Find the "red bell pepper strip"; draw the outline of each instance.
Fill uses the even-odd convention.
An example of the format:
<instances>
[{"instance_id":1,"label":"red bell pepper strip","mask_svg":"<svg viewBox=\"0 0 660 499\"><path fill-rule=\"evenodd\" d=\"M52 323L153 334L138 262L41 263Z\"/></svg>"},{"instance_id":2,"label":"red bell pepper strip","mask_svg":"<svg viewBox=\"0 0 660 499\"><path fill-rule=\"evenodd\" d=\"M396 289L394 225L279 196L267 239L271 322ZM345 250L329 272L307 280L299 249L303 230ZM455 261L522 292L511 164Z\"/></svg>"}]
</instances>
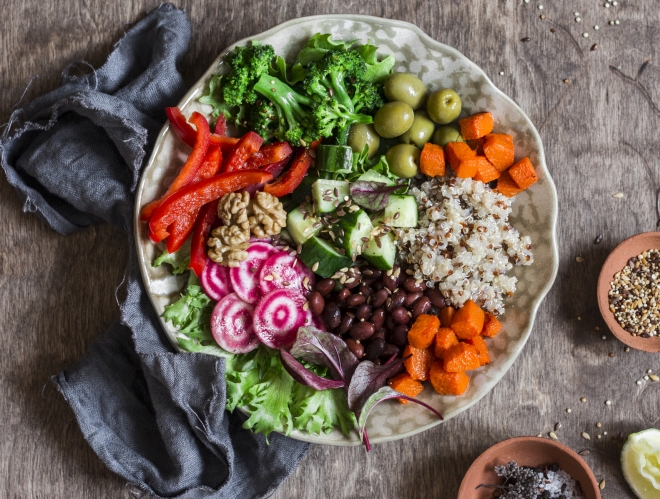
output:
<instances>
[{"instance_id":1,"label":"red bell pepper strip","mask_svg":"<svg viewBox=\"0 0 660 499\"><path fill-rule=\"evenodd\" d=\"M168 253L173 253L179 250L185 241L189 238L193 231L196 218L198 216L199 210L192 212L177 220L168 227L169 234L165 241Z\"/></svg>"},{"instance_id":2,"label":"red bell pepper strip","mask_svg":"<svg viewBox=\"0 0 660 499\"><path fill-rule=\"evenodd\" d=\"M262 167L261 170L272 174L275 180L283 171L286 167L290 161L290 156L281 161L274 163L269 164Z\"/></svg>"},{"instance_id":3,"label":"red bell pepper strip","mask_svg":"<svg viewBox=\"0 0 660 499\"><path fill-rule=\"evenodd\" d=\"M175 179L161 198L148 204L142 208L141 212L140 219L146 221L150 219L156 209L168 196L193 182L199 169L202 165L206 156L209 146L210 130L206 118L199 113L195 112L190 116L191 123L195 125L198 131L193 149L186 162Z\"/></svg>"},{"instance_id":4,"label":"red bell pepper strip","mask_svg":"<svg viewBox=\"0 0 660 499\"><path fill-rule=\"evenodd\" d=\"M301 182L306 175L309 169L313 159L308 149L300 148L289 169L283 174L278 177L275 181L264 186L264 191L276 197L282 197L292 192Z\"/></svg>"},{"instance_id":5,"label":"red bell pepper strip","mask_svg":"<svg viewBox=\"0 0 660 499\"><path fill-rule=\"evenodd\" d=\"M214 128L214 134L218 135L219 136L226 136L227 127L226 120L224 113L220 113L220 114L217 119Z\"/></svg>"},{"instance_id":6,"label":"red bell pepper strip","mask_svg":"<svg viewBox=\"0 0 660 499\"><path fill-rule=\"evenodd\" d=\"M221 174L184 187L165 199L152 215L149 224L152 240L158 242L170 235L169 227L179 219L183 225L188 224L192 227L199 211L203 205L220 198L227 193L244 189L251 185L266 182L273 178L270 173L259 171L243 171L231 173Z\"/></svg>"},{"instance_id":7,"label":"red bell pepper strip","mask_svg":"<svg viewBox=\"0 0 660 499\"><path fill-rule=\"evenodd\" d=\"M210 145L218 146L224 149L229 150L237 145L240 139L239 138L222 136L215 134L211 134L210 139Z\"/></svg>"},{"instance_id":8,"label":"red bell pepper strip","mask_svg":"<svg viewBox=\"0 0 660 499\"><path fill-rule=\"evenodd\" d=\"M209 178L217 174L222 164L222 158L223 156L221 148L217 147L210 147L206 157L202 165L198 171L194 183L205 178Z\"/></svg>"},{"instance_id":9,"label":"red bell pepper strip","mask_svg":"<svg viewBox=\"0 0 660 499\"><path fill-rule=\"evenodd\" d=\"M263 143L263 138L253 131L249 131L242 137L236 145L233 151L227 156L222 169L223 173L227 172L232 172L246 169L245 164L248 158L253 154L259 150Z\"/></svg>"},{"instance_id":10,"label":"red bell pepper strip","mask_svg":"<svg viewBox=\"0 0 660 499\"><path fill-rule=\"evenodd\" d=\"M249 170L254 169L260 169L266 165L279 162L288 158L292 155L293 150L287 142L281 142L264 145L258 151L252 154L247 160L245 168Z\"/></svg>"},{"instance_id":11,"label":"red bell pepper strip","mask_svg":"<svg viewBox=\"0 0 660 499\"><path fill-rule=\"evenodd\" d=\"M316 150L319 145L321 144L323 137L321 137L316 140L310 143L309 149Z\"/></svg>"},{"instance_id":12,"label":"red bell pepper strip","mask_svg":"<svg viewBox=\"0 0 660 499\"><path fill-rule=\"evenodd\" d=\"M215 200L205 205L202 208L195 223L191 243L191 254L189 268L199 277L204 269L207 257L206 242L212 227L217 217L217 211L219 200Z\"/></svg>"},{"instance_id":13,"label":"red bell pepper strip","mask_svg":"<svg viewBox=\"0 0 660 499\"><path fill-rule=\"evenodd\" d=\"M166 113L175 134L185 143L191 147L194 147L197 136L197 131L187 122L185 117L177 107L166 108ZM214 133L210 135L210 144L226 148L230 148L234 146L238 143L239 139L225 136L226 130L226 126L223 134ZM217 122L216 127L217 130Z\"/></svg>"}]
</instances>

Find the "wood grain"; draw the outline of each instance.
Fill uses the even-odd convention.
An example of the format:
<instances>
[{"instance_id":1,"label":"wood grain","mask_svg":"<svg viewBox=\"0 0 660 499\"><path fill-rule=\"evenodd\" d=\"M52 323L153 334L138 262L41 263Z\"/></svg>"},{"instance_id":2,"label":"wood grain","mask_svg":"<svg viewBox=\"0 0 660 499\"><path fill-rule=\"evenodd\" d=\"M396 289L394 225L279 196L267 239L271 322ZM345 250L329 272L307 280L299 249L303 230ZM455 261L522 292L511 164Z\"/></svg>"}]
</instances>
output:
<instances>
[{"instance_id":1,"label":"wood grain","mask_svg":"<svg viewBox=\"0 0 660 499\"><path fill-rule=\"evenodd\" d=\"M486 398L460 416L414 438L377 446L369 455L359 448L314 447L297 471L274 493L273 498L453 498L471 461L493 443L512 436L546 434L560 421L559 439L576 450L591 449L587 459L598 479L606 479L605 498L633 497L621 475L618 460L623 435L660 424L660 383L634 384L649 369L660 370L659 357L639 352L626 353L600 320L595 297L597 274L610 249L627 236L656 228L655 190L660 184L660 140L660 65L660 11L653 1L621 0L615 9L591 0L553 2L540 11L536 2L475 0L470 2L363 0L301 0L277 2L189 0L181 3L193 22L193 39L181 69L192 84L226 45L295 17L327 13L360 13L412 21L434 38L455 47L476 63L528 113L543 137L548 164L558 189L560 205L559 235L561 263L558 279L541 308L531 339L511 370ZM102 498L131 497L122 479L109 472L86 444L67 405L49 387L41 392L50 375L73 363L118 314L113 289L120 282L126 258L124 237L105 224L94 226L68 237L58 236L23 208L4 178L0 182L0 207L3 223L0 239L0 336L4 346L0 354L0 474L0 498ZM155 0L113 2L53 0L4 0L0 26L0 121L5 122L32 75L39 75L26 94L29 100L58 86L62 68L80 59L96 66L102 63L127 22L131 24L160 2ZM583 430L593 435L590 443L579 436ZM574 22L573 12L581 13L582 23ZM611 197L616 192L624 193L622 200ZM602 232L602 244L592 242Z\"/></svg>"}]
</instances>

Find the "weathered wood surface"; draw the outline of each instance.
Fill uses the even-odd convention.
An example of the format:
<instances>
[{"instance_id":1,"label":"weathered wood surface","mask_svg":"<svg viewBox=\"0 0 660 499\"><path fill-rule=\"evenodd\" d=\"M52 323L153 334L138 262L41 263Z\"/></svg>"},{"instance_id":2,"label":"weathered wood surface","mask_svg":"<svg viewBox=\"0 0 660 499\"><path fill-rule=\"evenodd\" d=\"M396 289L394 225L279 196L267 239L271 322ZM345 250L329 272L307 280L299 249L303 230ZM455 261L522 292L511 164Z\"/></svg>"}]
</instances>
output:
<instances>
[{"instance_id":1,"label":"weathered wood surface","mask_svg":"<svg viewBox=\"0 0 660 499\"><path fill-rule=\"evenodd\" d=\"M635 352L626 353L600 320L594 293L598 272L609 250L626 237L656 228L655 190L660 184L660 65L660 11L655 1L619 0L619 6L605 9L601 0L554 1L538 10L539 0L449 2L300 0L282 2L190 0L182 3L193 24L193 39L181 69L192 84L226 45L295 17L327 13L361 13L414 22L433 37L456 48L483 68L496 84L526 111L543 137L548 164L558 188L560 206L559 239L561 262L557 281L541 307L531 339L511 370L487 397L459 417L416 437L375 447L369 456L360 448L315 447L290 479L272 496L278 498L453 498L471 461L491 444L511 436L545 434L560 421L559 439L576 450L590 449L587 460L598 479L606 479L605 498L632 497L617 463L623 435L660 423L660 383L634 384L649 369L660 370L659 356ZM3 177L0 181L0 205L3 227L0 233L0 401L0 498L78 498L129 497L124 481L107 470L84 441L70 409L52 389L42 390L50 375L73 363L118 314L113 291L121 279L126 257L124 237L103 223L68 237L59 236L22 208L20 201ZM4 0L0 25L0 121L5 122L31 76L40 75L26 94L29 99L57 87L64 66L81 59L98 67L122 33L122 25L136 21L160 0L112 2L71 2L67 0ZM583 430L593 435L590 443L579 436ZM582 23L574 22L574 11L579 11ZM624 193L622 200L611 197L616 192ZM602 232L602 244L592 242Z\"/></svg>"}]
</instances>

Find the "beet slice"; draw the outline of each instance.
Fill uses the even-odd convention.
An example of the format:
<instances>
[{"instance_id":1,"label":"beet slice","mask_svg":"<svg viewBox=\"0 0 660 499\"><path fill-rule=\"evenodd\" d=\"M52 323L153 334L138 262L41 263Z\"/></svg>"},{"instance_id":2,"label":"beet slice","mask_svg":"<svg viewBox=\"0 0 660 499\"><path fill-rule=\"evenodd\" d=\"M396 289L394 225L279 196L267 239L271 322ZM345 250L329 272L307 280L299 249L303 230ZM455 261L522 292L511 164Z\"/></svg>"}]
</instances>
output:
<instances>
[{"instance_id":1,"label":"beet slice","mask_svg":"<svg viewBox=\"0 0 660 499\"><path fill-rule=\"evenodd\" d=\"M239 266L229 270L229 278L234 291L241 299L250 304L256 304L262 295L259 285L260 272L265 262L274 254L280 252L275 247L266 242L252 242L247 250L248 256L246 260L241 262Z\"/></svg>"},{"instance_id":2,"label":"beet slice","mask_svg":"<svg viewBox=\"0 0 660 499\"><path fill-rule=\"evenodd\" d=\"M229 276L229 268L219 264L207 257L205 266L200 277L200 282L205 294L215 301L219 301L233 291Z\"/></svg>"},{"instance_id":3,"label":"beet slice","mask_svg":"<svg viewBox=\"0 0 660 499\"><path fill-rule=\"evenodd\" d=\"M220 347L231 353L245 353L251 351L259 345L259 339L254 332L253 325L253 319L254 307L240 299L235 292L223 297L215 306L211 316L211 331L214 338Z\"/></svg>"},{"instance_id":4,"label":"beet slice","mask_svg":"<svg viewBox=\"0 0 660 499\"><path fill-rule=\"evenodd\" d=\"M303 326L308 318L307 312L302 309L305 299L301 294L289 289L274 289L264 295L255 308L253 319L254 332L265 345L275 349L288 348L292 345L296 338L299 327Z\"/></svg>"},{"instance_id":5,"label":"beet slice","mask_svg":"<svg viewBox=\"0 0 660 499\"><path fill-rule=\"evenodd\" d=\"M314 273L299 259L295 256L283 251L279 251L269 257L267 261L262 266L259 279L259 285L263 295L275 289L288 289L301 295L306 296L315 283ZM304 281L307 276L308 280Z\"/></svg>"}]
</instances>

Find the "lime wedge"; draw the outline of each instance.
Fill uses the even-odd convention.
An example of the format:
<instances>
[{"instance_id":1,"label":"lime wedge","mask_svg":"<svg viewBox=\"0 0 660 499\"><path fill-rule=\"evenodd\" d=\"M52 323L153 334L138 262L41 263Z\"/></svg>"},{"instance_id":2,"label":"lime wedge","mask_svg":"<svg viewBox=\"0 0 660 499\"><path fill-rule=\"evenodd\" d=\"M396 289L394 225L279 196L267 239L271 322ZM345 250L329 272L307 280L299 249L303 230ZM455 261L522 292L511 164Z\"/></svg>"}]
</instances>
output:
<instances>
[{"instance_id":1,"label":"lime wedge","mask_svg":"<svg viewBox=\"0 0 660 499\"><path fill-rule=\"evenodd\" d=\"M621 453L621 464L624 477L635 494L641 499L660 499L660 429L650 429L629 435Z\"/></svg>"}]
</instances>

